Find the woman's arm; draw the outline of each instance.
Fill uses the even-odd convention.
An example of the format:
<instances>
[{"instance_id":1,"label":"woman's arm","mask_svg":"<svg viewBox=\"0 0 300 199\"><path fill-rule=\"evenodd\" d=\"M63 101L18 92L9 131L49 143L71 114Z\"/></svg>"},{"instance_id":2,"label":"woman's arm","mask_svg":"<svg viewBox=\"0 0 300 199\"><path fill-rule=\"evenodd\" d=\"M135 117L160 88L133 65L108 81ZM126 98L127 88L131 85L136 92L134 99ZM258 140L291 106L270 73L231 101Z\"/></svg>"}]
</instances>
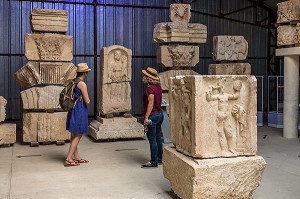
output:
<instances>
[{"instance_id":1,"label":"woman's arm","mask_svg":"<svg viewBox=\"0 0 300 199\"><path fill-rule=\"evenodd\" d=\"M78 83L78 87L81 91L84 102L88 105L90 102L89 96L88 93L87 87L85 83L86 82L81 81Z\"/></svg>"},{"instance_id":2,"label":"woman's arm","mask_svg":"<svg viewBox=\"0 0 300 199\"><path fill-rule=\"evenodd\" d=\"M145 116L144 125L147 126L148 124L148 119L153 108L154 104L154 94L148 94L147 97L148 97L148 101L147 110Z\"/></svg>"}]
</instances>

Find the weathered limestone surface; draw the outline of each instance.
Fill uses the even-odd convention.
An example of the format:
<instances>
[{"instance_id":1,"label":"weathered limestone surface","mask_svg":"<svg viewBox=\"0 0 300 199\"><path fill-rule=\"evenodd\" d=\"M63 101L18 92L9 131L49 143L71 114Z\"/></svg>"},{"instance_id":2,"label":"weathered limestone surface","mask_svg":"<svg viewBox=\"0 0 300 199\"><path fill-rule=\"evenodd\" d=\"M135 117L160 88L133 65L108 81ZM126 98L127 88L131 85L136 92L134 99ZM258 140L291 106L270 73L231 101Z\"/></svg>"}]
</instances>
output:
<instances>
[{"instance_id":1,"label":"weathered limestone surface","mask_svg":"<svg viewBox=\"0 0 300 199\"><path fill-rule=\"evenodd\" d=\"M28 63L18 70L15 74L15 78L21 86L30 87L28 86L33 86L39 84L56 84L63 85L67 80L74 79L76 75L76 68L73 63L65 62L28 62Z\"/></svg>"},{"instance_id":2,"label":"weathered limestone surface","mask_svg":"<svg viewBox=\"0 0 300 199\"><path fill-rule=\"evenodd\" d=\"M55 34L49 34L45 33L47 34L26 34L25 37L25 54L26 58L30 61L72 61L73 57L72 51L73 49L73 40L72 36L68 36Z\"/></svg>"},{"instance_id":3,"label":"weathered limestone surface","mask_svg":"<svg viewBox=\"0 0 300 199\"><path fill-rule=\"evenodd\" d=\"M131 88L130 83L132 76L131 62L132 58L132 51L122 46L116 45L111 46L102 48L101 53L101 65L102 69L101 76L101 87L102 89L100 99L100 104L99 108L102 115L113 113L124 112L131 112Z\"/></svg>"},{"instance_id":4,"label":"weathered limestone surface","mask_svg":"<svg viewBox=\"0 0 300 199\"><path fill-rule=\"evenodd\" d=\"M242 155L255 155L257 150L257 128L256 124L257 102L257 82L255 76L246 76L242 75L232 76L211 76L191 76L171 78L171 82L169 90L170 104L170 128L171 142L175 145L177 150L189 156L200 158L231 157Z\"/></svg>"},{"instance_id":5,"label":"weathered limestone surface","mask_svg":"<svg viewBox=\"0 0 300 199\"><path fill-rule=\"evenodd\" d=\"M177 45L175 46L161 46L157 48L157 62L159 66L166 67L192 67L196 65L199 61L199 47L190 45L190 46L181 45Z\"/></svg>"},{"instance_id":6,"label":"weathered limestone surface","mask_svg":"<svg viewBox=\"0 0 300 199\"><path fill-rule=\"evenodd\" d=\"M208 74L211 75L250 75L251 73L251 65L248 63L227 63L225 64L210 64L209 67Z\"/></svg>"},{"instance_id":7,"label":"weathered limestone surface","mask_svg":"<svg viewBox=\"0 0 300 199\"><path fill-rule=\"evenodd\" d=\"M21 94L23 105L23 109L60 109L59 100L59 96L60 92L65 88L62 86L47 86L43 87L33 87L29 89L22 91L21 90Z\"/></svg>"},{"instance_id":8,"label":"weathered limestone surface","mask_svg":"<svg viewBox=\"0 0 300 199\"><path fill-rule=\"evenodd\" d=\"M262 157L258 156L246 157L226 158L204 159L193 159L178 152L173 147L165 147L163 155L163 172L165 177L170 181L172 189L180 198L187 199L246 199L250 197L255 189L260 185L263 171L265 170L266 163Z\"/></svg>"},{"instance_id":9,"label":"weathered limestone surface","mask_svg":"<svg viewBox=\"0 0 300 199\"><path fill-rule=\"evenodd\" d=\"M41 9L34 9L32 10L31 19L31 23L32 31L35 32L39 32L58 33L66 33L68 30L68 11L66 10L61 10Z\"/></svg>"},{"instance_id":10,"label":"weathered limestone surface","mask_svg":"<svg viewBox=\"0 0 300 199\"><path fill-rule=\"evenodd\" d=\"M163 90L167 90L168 92L169 88L169 85L170 77L180 76L193 75L199 75L198 73L192 70L167 70L169 71L162 72L158 74L159 79L160 77L160 82L162 89Z\"/></svg>"},{"instance_id":11,"label":"weathered limestone surface","mask_svg":"<svg viewBox=\"0 0 300 199\"><path fill-rule=\"evenodd\" d=\"M25 113L27 112L23 113L23 141L26 142L41 142L66 140L70 139L70 134L66 129L66 124L67 112L44 113L31 112Z\"/></svg>"},{"instance_id":12,"label":"weathered limestone surface","mask_svg":"<svg viewBox=\"0 0 300 199\"><path fill-rule=\"evenodd\" d=\"M115 139L126 138L136 138L143 137L144 135L144 128L142 124L138 123L136 118L132 117L133 118L116 117L109 119L98 117L97 119L90 123L89 128L89 135L93 137L94 139L99 140Z\"/></svg>"},{"instance_id":13,"label":"weathered limestone surface","mask_svg":"<svg viewBox=\"0 0 300 199\"><path fill-rule=\"evenodd\" d=\"M5 124L0 124L0 146L4 144L12 144L16 142L16 124L12 124L4 123Z\"/></svg>"},{"instance_id":14,"label":"weathered limestone surface","mask_svg":"<svg viewBox=\"0 0 300 199\"><path fill-rule=\"evenodd\" d=\"M300 1L298 0L291 0L283 2L276 4L278 5L277 16L277 23L285 23L295 21L299 21L300 19Z\"/></svg>"},{"instance_id":15,"label":"weathered limestone surface","mask_svg":"<svg viewBox=\"0 0 300 199\"><path fill-rule=\"evenodd\" d=\"M277 35L277 45L279 46L292 45L296 44L300 44L300 23L295 24L297 25L283 25L278 27L277 30L278 34Z\"/></svg>"},{"instance_id":16,"label":"weathered limestone surface","mask_svg":"<svg viewBox=\"0 0 300 199\"><path fill-rule=\"evenodd\" d=\"M7 100L2 96L0 96L0 122L3 122L5 120L6 114L6 108Z\"/></svg>"},{"instance_id":17,"label":"weathered limestone surface","mask_svg":"<svg viewBox=\"0 0 300 199\"><path fill-rule=\"evenodd\" d=\"M191 8L190 4L171 4L170 7L170 18L172 22L182 23L186 24L190 21L191 13Z\"/></svg>"},{"instance_id":18,"label":"weathered limestone surface","mask_svg":"<svg viewBox=\"0 0 300 199\"><path fill-rule=\"evenodd\" d=\"M153 41L157 43L170 43L175 42L196 43L206 43L207 37L207 28L205 25L201 24L194 24L192 23L187 25L187 27L181 24L170 22L164 22L166 23L161 23L155 24L153 35Z\"/></svg>"},{"instance_id":19,"label":"weathered limestone surface","mask_svg":"<svg viewBox=\"0 0 300 199\"><path fill-rule=\"evenodd\" d=\"M245 60L247 56L248 52L248 43L244 38L243 36L214 36L213 39L213 58L215 61L232 60L230 61L239 60Z\"/></svg>"}]
</instances>

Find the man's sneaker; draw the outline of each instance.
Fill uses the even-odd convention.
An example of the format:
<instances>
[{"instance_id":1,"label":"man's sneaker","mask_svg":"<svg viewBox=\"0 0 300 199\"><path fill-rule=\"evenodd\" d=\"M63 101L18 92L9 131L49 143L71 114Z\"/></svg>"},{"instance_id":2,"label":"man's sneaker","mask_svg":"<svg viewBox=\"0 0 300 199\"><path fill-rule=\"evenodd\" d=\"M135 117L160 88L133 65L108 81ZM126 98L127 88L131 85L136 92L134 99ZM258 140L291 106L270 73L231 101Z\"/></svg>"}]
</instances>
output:
<instances>
[{"instance_id":1,"label":"man's sneaker","mask_svg":"<svg viewBox=\"0 0 300 199\"><path fill-rule=\"evenodd\" d=\"M162 165L162 161L158 161L158 165Z\"/></svg>"},{"instance_id":2,"label":"man's sneaker","mask_svg":"<svg viewBox=\"0 0 300 199\"><path fill-rule=\"evenodd\" d=\"M158 165L157 164L153 164L150 162L148 162L146 163L142 165L141 164L141 168L155 168L156 167L157 169Z\"/></svg>"}]
</instances>

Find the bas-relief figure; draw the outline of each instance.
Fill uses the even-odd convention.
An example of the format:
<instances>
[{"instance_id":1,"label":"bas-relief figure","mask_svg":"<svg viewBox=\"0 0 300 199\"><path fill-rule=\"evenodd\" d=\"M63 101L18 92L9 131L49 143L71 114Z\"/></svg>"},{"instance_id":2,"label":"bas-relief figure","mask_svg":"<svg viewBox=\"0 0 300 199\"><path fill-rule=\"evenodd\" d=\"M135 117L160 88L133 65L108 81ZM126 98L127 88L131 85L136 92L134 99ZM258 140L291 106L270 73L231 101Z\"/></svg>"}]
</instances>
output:
<instances>
[{"instance_id":1,"label":"bas-relief figure","mask_svg":"<svg viewBox=\"0 0 300 199\"><path fill-rule=\"evenodd\" d=\"M127 56L123 54L122 54L121 50L116 50L109 55L110 71L108 75L110 77L108 77L111 81L112 82L118 82L127 81L128 75L128 63Z\"/></svg>"},{"instance_id":2,"label":"bas-relief figure","mask_svg":"<svg viewBox=\"0 0 300 199\"><path fill-rule=\"evenodd\" d=\"M0 96L0 122L3 122L5 120L6 114L6 108L7 100L2 96Z\"/></svg>"},{"instance_id":3,"label":"bas-relief figure","mask_svg":"<svg viewBox=\"0 0 300 199\"><path fill-rule=\"evenodd\" d=\"M246 40L245 40L243 36L216 36L214 37L213 38L213 48L214 46L213 53L213 58L215 61L232 60L230 61L237 60L245 60L247 56L248 52L248 44Z\"/></svg>"},{"instance_id":4,"label":"bas-relief figure","mask_svg":"<svg viewBox=\"0 0 300 199\"><path fill-rule=\"evenodd\" d=\"M300 2L297 0L288 0L290 1L286 1L276 4L278 5L277 16L277 23L285 23L293 21L296 21L300 19Z\"/></svg>"},{"instance_id":5,"label":"bas-relief figure","mask_svg":"<svg viewBox=\"0 0 300 199\"><path fill-rule=\"evenodd\" d=\"M170 7L170 18L172 22L177 22L186 23L186 25L189 21L191 16L191 10L190 12L191 7L190 4L171 4Z\"/></svg>"}]
</instances>

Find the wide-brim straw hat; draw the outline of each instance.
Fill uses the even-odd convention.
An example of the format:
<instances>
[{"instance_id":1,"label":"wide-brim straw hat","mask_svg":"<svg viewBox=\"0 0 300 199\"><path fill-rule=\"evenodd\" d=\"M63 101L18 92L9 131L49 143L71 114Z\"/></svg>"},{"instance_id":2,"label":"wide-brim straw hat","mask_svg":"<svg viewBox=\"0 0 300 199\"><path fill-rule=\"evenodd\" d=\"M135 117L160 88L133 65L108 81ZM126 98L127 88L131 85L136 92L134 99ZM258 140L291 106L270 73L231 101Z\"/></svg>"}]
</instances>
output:
<instances>
[{"instance_id":1,"label":"wide-brim straw hat","mask_svg":"<svg viewBox=\"0 0 300 199\"><path fill-rule=\"evenodd\" d=\"M79 63L77 66L77 72L87 72L92 70L88 67L87 63Z\"/></svg>"},{"instance_id":2,"label":"wide-brim straw hat","mask_svg":"<svg viewBox=\"0 0 300 199\"><path fill-rule=\"evenodd\" d=\"M146 70L142 70L142 73L147 76L155 80L159 80L159 77L157 76L158 74L158 72L154 69L150 67L149 66Z\"/></svg>"}]
</instances>

